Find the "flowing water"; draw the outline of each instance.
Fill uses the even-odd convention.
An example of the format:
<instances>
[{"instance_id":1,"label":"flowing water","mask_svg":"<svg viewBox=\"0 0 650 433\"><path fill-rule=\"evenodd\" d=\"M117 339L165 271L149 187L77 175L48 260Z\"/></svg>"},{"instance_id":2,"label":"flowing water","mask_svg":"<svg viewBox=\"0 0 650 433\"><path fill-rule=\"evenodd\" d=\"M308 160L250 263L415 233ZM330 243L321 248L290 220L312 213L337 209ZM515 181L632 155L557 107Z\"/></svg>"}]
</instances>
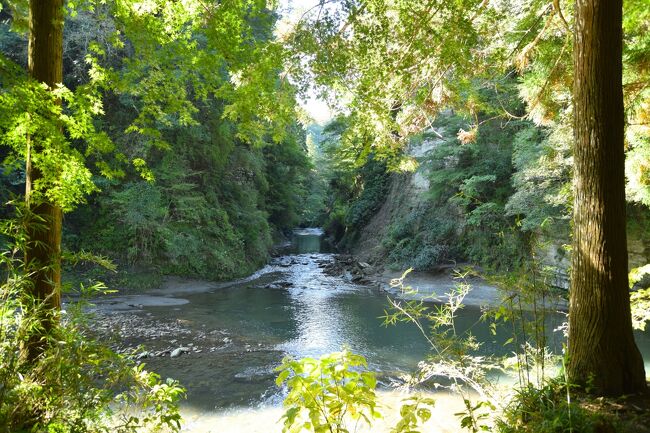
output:
<instances>
[{"instance_id":1,"label":"flowing water","mask_svg":"<svg viewBox=\"0 0 650 433\"><path fill-rule=\"evenodd\" d=\"M178 334L160 338L155 341L136 334L131 340L149 347L171 345L192 347L190 353L177 357L154 357L144 360L149 367L163 376L176 378L188 389L188 397L184 409L188 422L186 429L193 431L269 432L282 430L277 421L281 414L282 390L274 385L275 369L285 355L297 358L308 356L314 357L346 347L367 357L370 368L379 372L383 399L397 404L399 397L386 385L402 373L412 371L429 351L426 341L413 325L383 326L383 316L388 305L387 294L376 289L351 283L346 277L326 275L323 268L335 258L333 254L320 252L322 232L317 229L305 229L294 233L293 253L279 257L249 278L201 291L178 294L184 301L174 302L167 292L165 305L142 306L136 312L130 311L115 314L136 314L154 323L172 323L181 329ZM486 324L480 321L481 311L477 308L462 309L457 320L458 331L469 329L483 345L481 350L486 354L506 355L512 351L512 345L504 345L511 334L506 330L493 335ZM551 330L563 322L563 315L555 315L548 320L549 345L557 349L561 347L562 335ZM646 360L650 361L650 335L637 334L639 344ZM453 420L450 414L459 409L457 402L448 399L438 405L444 409L448 405L447 418ZM439 420L430 431L455 431L453 427L441 425Z\"/></svg>"}]
</instances>

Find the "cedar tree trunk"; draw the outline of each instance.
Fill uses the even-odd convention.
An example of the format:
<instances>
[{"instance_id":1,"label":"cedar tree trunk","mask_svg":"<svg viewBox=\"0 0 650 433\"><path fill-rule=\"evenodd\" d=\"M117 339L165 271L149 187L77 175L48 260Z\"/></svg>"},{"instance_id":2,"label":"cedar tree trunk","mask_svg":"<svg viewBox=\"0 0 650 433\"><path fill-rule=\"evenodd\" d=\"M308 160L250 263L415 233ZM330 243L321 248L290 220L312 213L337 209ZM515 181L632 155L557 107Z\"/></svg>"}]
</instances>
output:
<instances>
[{"instance_id":1,"label":"cedar tree trunk","mask_svg":"<svg viewBox=\"0 0 650 433\"><path fill-rule=\"evenodd\" d=\"M574 69L574 152L575 164L572 261L568 363L569 379L575 383L591 386L596 393L603 395L619 395L644 391L646 385L643 360L635 344L631 323L626 236L624 165L624 112L622 86L622 0L575 0Z\"/></svg>"},{"instance_id":2,"label":"cedar tree trunk","mask_svg":"<svg viewBox=\"0 0 650 433\"><path fill-rule=\"evenodd\" d=\"M61 275L60 270L62 214L60 207L52 203L44 202L35 202L32 198L32 191L34 184L41 176L39 169L33 162L32 155L42 150L41 144L30 138L27 143L28 148L26 166L26 187L25 196L31 214L26 225L27 236L29 240L25 255L26 264L29 270L34 273L32 277L31 296L36 304L43 308L38 308L44 332L48 332L54 324L52 313L60 309L60 293ZM28 67L30 78L46 84L51 88L62 82L63 0L29 0L29 28ZM42 352L42 336L37 331L26 345L27 358L33 360Z\"/></svg>"}]
</instances>

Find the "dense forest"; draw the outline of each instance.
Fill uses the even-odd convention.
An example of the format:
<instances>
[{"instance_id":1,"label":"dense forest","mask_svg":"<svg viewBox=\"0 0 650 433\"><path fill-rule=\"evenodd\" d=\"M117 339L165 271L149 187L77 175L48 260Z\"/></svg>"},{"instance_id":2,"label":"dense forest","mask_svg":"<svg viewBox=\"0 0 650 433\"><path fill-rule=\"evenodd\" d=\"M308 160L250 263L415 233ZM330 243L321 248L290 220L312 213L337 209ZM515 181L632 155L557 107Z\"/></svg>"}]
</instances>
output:
<instances>
[{"instance_id":1,"label":"dense forest","mask_svg":"<svg viewBox=\"0 0 650 433\"><path fill-rule=\"evenodd\" d=\"M434 431L439 387L458 395L453 431L544 432L647 431L650 409L645 323L650 319L650 10L646 0L506 1L316 0L312 1L210 0L0 0L0 183L3 281L0 314L0 431L76 432L172 430L203 431L182 425L184 395L197 407L201 391L213 410L242 404L260 416L281 397L285 409L274 431L347 432L358 426L394 432ZM390 382L408 390L392 418L381 415ZM327 102L333 116L317 124L309 101ZM378 316L395 334L368 335L360 322L379 327ZM188 359L214 373L199 386ZM517 385L499 391L492 378L509 374ZM560 318L561 343L553 343L551 322ZM407 276L411 270L424 291L412 290ZM315 237L318 247L301 250L299 244ZM486 298L474 305L472 285ZM480 322L489 327L484 336L473 327ZM223 431L259 431L235 425Z\"/></svg>"},{"instance_id":2,"label":"dense forest","mask_svg":"<svg viewBox=\"0 0 650 433\"><path fill-rule=\"evenodd\" d=\"M196 71L181 71L181 53L174 59L161 52L151 52L154 41L145 41L148 46L138 47L126 36L117 50L110 42L111 35L119 26L108 10L81 11L66 23L64 35L63 84L73 93L88 83L90 71L86 60L92 53L103 52L102 59L123 82L123 89L112 89L103 99L104 116L94 125L112 150L88 157L88 165L98 167L85 174L92 183L82 205L66 216L63 239L63 250L76 251L85 250L105 255L125 266L156 269L156 273L192 275L221 279L247 275L266 261L273 238L298 224L311 167L305 151L305 135L297 120L289 121L276 141L264 130L250 132L255 141L245 139L253 125L245 125L224 115L228 99L215 94L198 95L206 89L193 88L189 80L176 83L187 95L188 107L173 107L175 96L160 93L167 82L164 76L156 76L152 71L172 68L177 74ZM2 51L17 63L26 66L27 35L10 31L10 14L4 10ZM8 165L4 172L3 200L19 192L25 176L23 167ZM252 38L263 40L270 38L274 19L270 12L251 26ZM223 86L229 79L225 70L221 75L211 76L212 83L200 83L205 86ZM154 115L155 110L190 110L169 114L162 118ZM155 104L147 120L142 110L146 103ZM200 34L187 34L194 45ZM133 54L142 60L137 66L131 62ZM138 86L130 87L127 82L139 82ZM170 53L181 48L170 45Z\"/></svg>"}]
</instances>

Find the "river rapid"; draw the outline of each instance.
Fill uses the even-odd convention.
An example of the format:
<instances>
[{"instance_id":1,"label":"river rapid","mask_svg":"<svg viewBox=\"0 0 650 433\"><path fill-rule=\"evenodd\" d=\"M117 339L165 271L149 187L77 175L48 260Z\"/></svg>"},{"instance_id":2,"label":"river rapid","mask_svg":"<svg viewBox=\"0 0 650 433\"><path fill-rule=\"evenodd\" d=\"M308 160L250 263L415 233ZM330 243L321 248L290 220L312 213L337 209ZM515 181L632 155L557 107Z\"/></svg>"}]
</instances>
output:
<instances>
[{"instance_id":1,"label":"river rapid","mask_svg":"<svg viewBox=\"0 0 650 433\"><path fill-rule=\"evenodd\" d=\"M284 357L315 357L347 347L367 358L370 369L379 373L381 402L392 409L392 415L382 422L386 427L394 423L400 400L406 397L405 391L395 388L402 374L414 371L419 361L426 357L429 347L415 326L404 324L384 326L382 317L388 307L388 293L372 285L354 283L349 275L327 272L338 256L321 250L322 233L317 228L297 231L287 254L274 258L269 265L247 278L227 283L211 283L187 280L170 280L160 289L146 295L109 298L97 301L96 308L102 334L114 337L114 343L119 350L135 352L137 358L162 376L178 379L187 389L187 399L182 403L185 420L184 431L201 432L279 432L283 391L274 384L275 369ZM488 325L480 320L481 308L474 306L461 310L457 321L458 331L469 329L482 344L482 354L508 355L514 348L505 344L510 332L491 333ZM462 409L462 401L444 392L434 394L438 412L422 431L459 431L458 422L452 414ZM549 316L547 331L550 346L558 351L563 340L561 332L553 332L564 320L562 313ZM639 333L637 339L646 360L646 370L650 372L650 335ZM380 425L372 431L390 431Z\"/></svg>"}]
</instances>

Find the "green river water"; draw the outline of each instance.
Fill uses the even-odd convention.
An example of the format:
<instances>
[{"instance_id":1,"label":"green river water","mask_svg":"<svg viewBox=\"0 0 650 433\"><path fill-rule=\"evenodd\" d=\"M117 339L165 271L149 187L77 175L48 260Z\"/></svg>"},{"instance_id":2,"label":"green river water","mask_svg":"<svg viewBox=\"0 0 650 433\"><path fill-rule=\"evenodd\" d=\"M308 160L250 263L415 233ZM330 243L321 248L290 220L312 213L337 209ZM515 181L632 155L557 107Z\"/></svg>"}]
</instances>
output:
<instances>
[{"instance_id":1,"label":"green river water","mask_svg":"<svg viewBox=\"0 0 650 433\"><path fill-rule=\"evenodd\" d=\"M390 396L391 385L401 373L413 371L429 350L425 340L413 325L384 326L382 317L388 305L387 294L376 289L354 284L344 277L326 275L322 267L333 260L333 254L321 252L321 232L316 229L307 229L296 233L291 253L274 259L269 265L248 278L201 292L177 295L188 301L182 305L146 306L135 312L121 312L115 314L137 314L155 322L181 323L185 332L172 341L178 346L191 344L202 349L173 359L168 356L145 359L149 367L163 376L176 378L188 389L187 400L183 403L188 421L186 429L193 431L222 431L245 432L280 431L279 417L283 391L274 385L275 368L284 356L301 357L318 355L339 350L345 346L367 358L370 368L379 373L381 388ZM464 308L457 319L459 333L468 328L482 344L482 354L506 355L514 351L513 346L504 344L512 334L510 329L503 329L494 336L480 319L481 311L477 308ZM561 333L552 331L565 320L562 314L550 315L547 325L548 342L551 348L559 351L563 338ZM650 372L650 334L637 333L637 339L646 361L646 369ZM217 346L204 343L206 335L218 333L221 343ZM135 343L143 343L147 347L156 346L156 342L135 336Z\"/></svg>"}]
</instances>

